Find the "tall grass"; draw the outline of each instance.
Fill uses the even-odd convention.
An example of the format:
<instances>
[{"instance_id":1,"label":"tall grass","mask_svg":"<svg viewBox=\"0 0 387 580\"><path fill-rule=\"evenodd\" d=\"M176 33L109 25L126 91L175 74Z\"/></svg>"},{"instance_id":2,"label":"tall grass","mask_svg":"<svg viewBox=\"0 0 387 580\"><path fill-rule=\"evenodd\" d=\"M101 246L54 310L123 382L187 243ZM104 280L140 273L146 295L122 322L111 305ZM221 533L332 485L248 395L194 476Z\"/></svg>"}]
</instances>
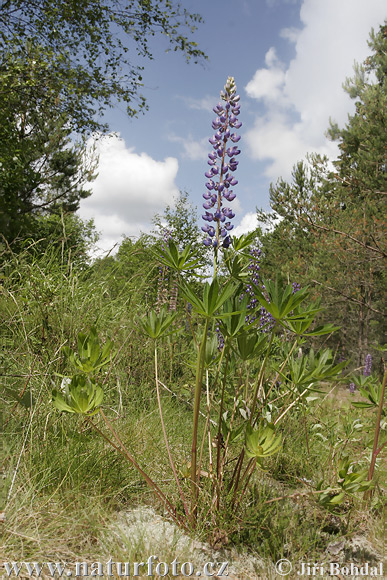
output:
<instances>
[{"instance_id":1,"label":"tall grass","mask_svg":"<svg viewBox=\"0 0 387 580\"><path fill-rule=\"evenodd\" d=\"M154 480L161 483L178 507L180 502L169 463L159 416L154 379L152 342L145 340L138 323L152 300L150 287L157 288L157 269L144 271L117 284L114 267L77 265L48 249L42 255L35 245L16 255L8 252L3 257L0 302L1 348L0 353L2 386L0 395L2 440L0 466L1 483L0 508L6 515L0 526L3 558L10 560L96 560L111 557L123 560L130 550L105 533L119 512L143 505L160 509L138 473L78 416L62 416L51 404L51 389L60 385L62 376L70 372L61 347L74 345L77 333L96 325L102 337L112 337L114 344L114 356L101 378L105 392L104 409L115 429ZM265 469L253 473L249 490L241 499L236 510L224 510L215 522L211 515L211 481L207 473L203 477L203 490L197 516L197 536L217 547L233 544L274 562L282 557L318 559L332 540L361 531L369 537L382 536L382 514L383 467L380 463L372 513L366 511L360 498L352 500L351 507L333 515L313 501L307 493L320 477L334 484L338 457L343 447L365 465L369 462L366 419L361 418L361 427L355 426L360 414L350 406L349 395L339 390L343 395L339 405L335 396L321 396L312 403L312 413L305 413L301 404L286 416L283 425L284 449L268 459ZM159 357L159 379L167 388L160 391L166 431L178 469L182 488L189 494L190 485L189 464L191 452L194 372L192 350L185 335L181 339L167 338ZM204 466L210 451L204 422L199 425L198 448ZM143 546L133 541L131 556L139 554ZM206 403L204 394L200 411L206 416ZM213 440L218 432L216 423L210 428ZM226 458L230 469L237 455Z\"/></svg>"}]
</instances>

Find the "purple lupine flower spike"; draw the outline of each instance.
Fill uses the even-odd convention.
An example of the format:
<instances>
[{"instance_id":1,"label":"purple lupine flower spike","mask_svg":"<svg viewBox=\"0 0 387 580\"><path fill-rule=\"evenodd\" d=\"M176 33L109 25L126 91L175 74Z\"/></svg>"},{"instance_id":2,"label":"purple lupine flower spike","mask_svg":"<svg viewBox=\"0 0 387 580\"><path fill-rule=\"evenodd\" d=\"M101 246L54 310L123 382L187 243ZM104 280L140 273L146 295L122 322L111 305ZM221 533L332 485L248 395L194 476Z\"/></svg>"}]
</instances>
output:
<instances>
[{"instance_id":1,"label":"purple lupine flower spike","mask_svg":"<svg viewBox=\"0 0 387 580\"><path fill-rule=\"evenodd\" d=\"M366 376L366 377L371 375L372 367L372 358L371 354L367 354L366 358L365 359L364 376Z\"/></svg>"},{"instance_id":2,"label":"purple lupine flower spike","mask_svg":"<svg viewBox=\"0 0 387 580\"><path fill-rule=\"evenodd\" d=\"M205 222L215 221L216 229L201 228L208 234L203 243L216 249L220 246L227 248L232 244L231 236L226 233L233 228L229 221L225 223L226 219L232 219L235 215L229 207L223 207L223 198L230 203L237 196L230 188L235 186L238 182L232 174L238 169L238 162L235 158L240 154L240 150L235 144L240 140L240 136L230 130L230 126L233 130L241 128L242 124L238 119L240 111L240 96L236 94L236 85L233 77L228 77L225 87L221 94L223 102L219 102L213 109L216 116L211 125L215 133L209 140L214 150L208 154L208 164L211 168L205 174L208 180L206 184L207 191L203 196L205 200L203 206L206 211L202 217ZM207 193L213 191L213 195Z\"/></svg>"}]
</instances>

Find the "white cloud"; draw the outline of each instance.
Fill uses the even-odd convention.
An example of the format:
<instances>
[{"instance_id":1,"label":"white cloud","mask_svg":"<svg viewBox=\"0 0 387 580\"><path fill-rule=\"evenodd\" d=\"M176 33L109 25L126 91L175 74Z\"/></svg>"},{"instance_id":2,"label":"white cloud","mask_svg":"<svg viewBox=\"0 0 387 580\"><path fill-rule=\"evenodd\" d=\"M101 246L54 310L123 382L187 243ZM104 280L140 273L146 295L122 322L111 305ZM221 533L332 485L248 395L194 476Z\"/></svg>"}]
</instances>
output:
<instances>
[{"instance_id":1,"label":"white cloud","mask_svg":"<svg viewBox=\"0 0 387 580\"><path fill-rule=\"evenodd\" d=\"M347 119L347 114L353 111L353 104L342 88L345 78L352 75L354 61L362 62L370 52L367 42L371 28L376 28L385 21L386 12L384 0L324 0L303 0L300 11L300 18L303 25L302 30L284 29L280 35L295 43L296 55L287 68L279 61L273 47L266 53L266 67L258 70L246 87L247 96L262 101L266 112L257 118L254 127L247 134L246 138L253 158L269 161L266 172L268 178L275 179L281 175L288 179L294 163L304 157L306 153L315 151L333 157L337 154L337 148L324 137L331 117L343 126Z\"/></svg>"},{"instance_id":2,"label":"white cloud","mask_svg":"<svg viewBox=\"0 0 387 580\"><path fill-rule=\"evenodd\" d=\"M108 250L124 236L138 236L140 232L149 230L151 220L155 213L163 211L166 205L171 205L178 191L175 181L178 169L178 160L170 156L162 161L156 161L145 153L135 153L133 149L127 149L124 140L115 134L96 140L96 151L99 156L98 177L90 186L93 193L89 198L81 201L79 213L82 218L87 219L94 218L96 229L102 232L102 238L99 244L103 250ZM88 146L94 143L90 140Z\"/></svg>"},{"instance_id":3,"label":"white cloud","mask_svg":"<svg viewBox=\"0 0 387 580\"><path fill-rule=\"evenodd\" d=\"M182 100L186 106L190 109L195 110L202 110L207 112L211 110L219 99L219 96L215 97L208 95L202 98L197 98L189 97L182 95L176 95L175 98Z\"/></svg>"},{"instance_id":4,"label":"white cloud","mask_svg":"<svg viewBox=\"0 0 387 580\"><path fill-rule=\"evenodd\" d=\"M191 134L185 137L181 137L171 133L168 137L169 141L176 142L180 144L182 148L182 153L185 158L192 160L203 160L207 159L208 147L209 149L208 141L208 137L198 140L194 139Z\"/></svg>"},{"instance_id":5,"label":"white cloud","mask_svg":"<svg viewBox=\"0 0 387 580\"><path fill-rule=\"evenodd\" d=\"M278 59L276 53L275 48L271 46L265 57L267 68L257 70L252 80L247 85L245 89L249 97L273 101L279 103L284 96L285 76L284 66Z\"/></svg>"},{"instance_id":6,"label":"white cloud","mask_svg":"<svg viewBox=\"0 0 387 580\"><path fill-rule=\"evenodd\" d=\"M283 28L280 32L280 37L284 38L288 40L292 43L296 43L300 34L301 30L295 27L289 27L287 28Z\"/></svg>"},{"instance_id":7,"label":"white cloud","mask_svg":"<svg viewBox=\"0 0 387 580\"><path fill-rule=\"evenodd\" d=\"M252 212L247 212L243 217L239 225L235 227L235 228L232 232L233 235L240 236L255 230L258 225L257 214Z\"/></svg>"}]
</instances>

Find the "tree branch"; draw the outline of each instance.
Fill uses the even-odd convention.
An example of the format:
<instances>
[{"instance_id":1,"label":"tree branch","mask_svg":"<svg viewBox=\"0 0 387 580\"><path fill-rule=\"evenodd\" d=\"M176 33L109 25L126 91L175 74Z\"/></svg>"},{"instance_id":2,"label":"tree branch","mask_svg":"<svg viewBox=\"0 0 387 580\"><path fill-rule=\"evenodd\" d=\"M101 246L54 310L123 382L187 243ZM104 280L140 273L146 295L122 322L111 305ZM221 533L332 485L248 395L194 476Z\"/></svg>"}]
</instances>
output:
<instances>
[{"instance_id":1,"label":"tree branch","mask_svg":"<svg viewBox=\"0 0 387 580\"><path fill-rule=\"evenodd\" d=\"M334 288L322 283L317 281L317 280L312 279L312 283L313 282L323 287L339 294L345 298L345 299L356 303L360 305L364 306L370 310L385 317L387 316L387 314L376 309L372 307L366 303L349 296L338 290Z\"/></svg>"}]
</instances>

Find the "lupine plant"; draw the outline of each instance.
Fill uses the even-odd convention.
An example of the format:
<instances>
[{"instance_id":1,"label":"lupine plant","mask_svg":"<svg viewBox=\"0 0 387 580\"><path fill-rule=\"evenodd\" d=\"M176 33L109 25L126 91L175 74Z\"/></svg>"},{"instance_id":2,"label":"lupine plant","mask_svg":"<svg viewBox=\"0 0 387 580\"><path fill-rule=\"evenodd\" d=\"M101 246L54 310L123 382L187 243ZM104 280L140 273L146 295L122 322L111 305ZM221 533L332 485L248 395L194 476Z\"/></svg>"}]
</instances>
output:
<instances>
[{"instance_id":1,"label":"lupine plant","mask_svg":"<svg viewBox=\"0 0 387 580\"><path fill-rule=\"evenodd\" d=\"M353 393L355 389L355 385L359 388L359 392L363 399L362 401L352 402L353 407L360 409L369 410L376 410L376 419L371 457L371 461L368 473L368 479L372 480L374 473L377 458L383 449L387 444L387 440L380 442L382 430L386 431L387 427L385 403L387 376L387 372L385 368L383 380L379 380L379 378L376 374L372 375L372 356L368 354L365 360L365 366L363 375L357 376L353 376L350 386L353 385Z\"/></svg>"},{"instance_id":2,"label":"lupine plant","mask_svg":"<svg viewBox=\"0 0 387 580\"><path fill-rule=\"evenodd\" d=\"M138 324L154 345L154 366L155 390L167 453L181 507L180 512L173 498L167 497L159 485L145 472L112 426L102 409L103 391L97 377L111 358L111 343L100 348L95 330L78 338L78 354L66 347L65 353L76 370L63 392L54 390L54 404L59 410L83 415L93 428L134 466L173 519L182 527L194 529L201 514L215 522L224 509L237 507L243 499L257 470L266 469L268 459L283 448L282 426L289 413L298 412L300 405L307 405L307 398L312 391L318 391L320 382L337 379L347 363L335 364L331 350L299 350L300 345L312 338L333 333L338 328L330 324L320 326L314 322L321 309L319 303L308 304L309 291L295 283L283 286L277 281L262 279L258 273L259 250L253 247L254 235L231 236L233 212L229 205L236 196L232 188L237 184L234 174L238 165L238 156L240 100L233 77L229 77L214 112L217 116L211 125L215 132L209 139L213 149L209 155L203 221L204 243L213 254L214 266L211 279L202 284L200 292L191 272L203 270L190 245L180 251L171 238L155 254L158 264L175 274L179 287L179 299L184 301L184 313L189 311L188 324L196 357L194 378L192 382L193 407L190 461L185 466L176 464L164 424L158 372L158 351L165 337L176 332L177 312L168 312L166 305L148 313ZM340 503L347 494L368 489L371 484L348 457L339 468L339 491L334 492L321 481L313 491L325 508ZM284 340L281 360L272 360L274 344ZM92 417L101 414L108 436ZM212 498L206 506L203 497ZM220 349L217 335L222 336Z\"/></svg>"}]
</instances>

